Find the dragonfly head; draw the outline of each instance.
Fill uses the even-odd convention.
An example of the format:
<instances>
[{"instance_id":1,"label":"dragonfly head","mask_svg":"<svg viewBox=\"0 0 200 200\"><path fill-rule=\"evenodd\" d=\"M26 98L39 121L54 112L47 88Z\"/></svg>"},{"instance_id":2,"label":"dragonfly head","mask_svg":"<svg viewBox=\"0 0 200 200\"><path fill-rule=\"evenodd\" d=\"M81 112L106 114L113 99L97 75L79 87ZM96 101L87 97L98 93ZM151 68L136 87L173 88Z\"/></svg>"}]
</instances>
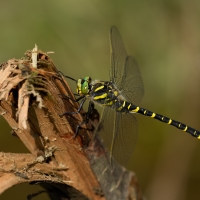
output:
<instances>
[{"instance_id":1,"label":"dragonfly head","mask_svg":"<svg viewBox=\"0 0 200 200\"><path fill-rule=\"evenodd\" d=\"M91 78L89 77L85 77L82 79L78 79L77 84L77 93L81 95L85 95L89 94L89 93L91 89Z\"/></svg>"}]
</instances>

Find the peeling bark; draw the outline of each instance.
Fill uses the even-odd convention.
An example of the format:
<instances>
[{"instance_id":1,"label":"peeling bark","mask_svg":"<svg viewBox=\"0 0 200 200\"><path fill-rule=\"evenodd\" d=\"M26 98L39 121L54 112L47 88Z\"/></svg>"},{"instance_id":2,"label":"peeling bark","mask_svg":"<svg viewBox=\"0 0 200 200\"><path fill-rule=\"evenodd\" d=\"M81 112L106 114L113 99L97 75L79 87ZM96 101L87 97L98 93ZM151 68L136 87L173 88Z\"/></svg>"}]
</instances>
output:
<instances>
[{"instance_id":1,"label":"peeling bark","mask_svg":"<svg viewBox=\"0 0 200 200\"><path fill-rule=\"evenodd\" d=\"M78 136L74 139L74 132L78 124L83 121L83 113L71 116L60 117L59 115L67 111L77 111L78 104L71 101L62 99L59 94L64 94L74 98L72 93L66 82L58 72L48 54L41 51L37 51L37 68L32 66L32 51L27 51L22 59L12 59L1 65L0 76L0 112L20 139L30 151L30 154L0 153L0 193L17 184L26 182L31 183L40 183L47 191L51 199L110 199L142 199L134 173L128 171L116 163L111 167L109 164L109 157L100 141L97 138L91 141L92 133L87 129L86 125L80 130Z\"/></svg>"}]
</instances>

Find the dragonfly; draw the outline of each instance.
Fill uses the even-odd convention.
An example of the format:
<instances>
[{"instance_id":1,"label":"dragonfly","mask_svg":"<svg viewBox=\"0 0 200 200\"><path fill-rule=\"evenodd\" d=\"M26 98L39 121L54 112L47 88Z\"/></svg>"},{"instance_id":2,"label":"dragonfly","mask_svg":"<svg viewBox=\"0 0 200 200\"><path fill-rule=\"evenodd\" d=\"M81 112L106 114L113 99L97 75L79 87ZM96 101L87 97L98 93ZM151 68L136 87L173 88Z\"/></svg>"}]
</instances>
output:
<instances>
[{"instance_id":1,"label":"dragonfly","mask_svg":"<svg viewBox=\"0 0 200 200\"><path fill-rule=\"evenodd\" d=\"M99 125L101 127L96 129L102 138L110 153L119 163L123 164L127 163L132 154L137 140L138 130L138 126L137 121L134 115L136 113L156 119L169 125L171 125L191 135L200 139L200 131L199 131L184 124L162 115L156 113L138 106L144 94L144 88L139 68L135 60L132 56L128 56L121 36L118 30L115 26L112 26L110 30L111 61L109 76L111 80L107 81L93 80L89 76L76 80L68 76L64 76L77 82L77 95L79 96L76 101L82 100L78 109L77 112L66 112L61 115L70 114L77 114L81 109L86 99L89 99L89 108L85 120L77 126L76 135L78 134L78 130L83 124L88 122L91 116L91 111L95 104L101 105L103 109Z\"/></svg>"}]
</instances>

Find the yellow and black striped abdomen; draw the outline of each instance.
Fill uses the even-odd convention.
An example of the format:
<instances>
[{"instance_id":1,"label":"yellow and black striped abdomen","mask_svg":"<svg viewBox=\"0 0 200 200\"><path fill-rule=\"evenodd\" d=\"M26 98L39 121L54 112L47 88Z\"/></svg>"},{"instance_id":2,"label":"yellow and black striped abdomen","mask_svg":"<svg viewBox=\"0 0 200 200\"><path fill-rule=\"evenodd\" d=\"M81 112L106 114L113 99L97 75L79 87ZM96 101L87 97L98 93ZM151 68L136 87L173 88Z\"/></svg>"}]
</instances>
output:
<instances>
[{"instance_id":1,"label":"yellow and black striped abdomen","mask_svg":"<svg viewBox=\"0 0 200 200\"><path fill-rule=\"evenodd\" d=\"M138 113L158 120L165 123L173 126L192 135L194 137L198 137L196 138L200 139L200 131L199 131L188 126L180 122L174 120L170 118L164 116L139 107L135 105L124 100L121 100L119 93L114 87L111 82L101 82L94 84L90 94L90 96L93 100L94 101L104 106L109 106L116 110L117 112L132 113L130 114L137 113Z\"/></svg>"},{"instance_id":2,"label":"yellow and black striped abdomen","mask_svg":"<svg viewBox=\"0 0 200 200\"><path fill-rule=\"evenodd\" d=\"M167 124L177 127L177 128L190 134L194 137L198 137L196 138L200 139L200 133L199 131L192 128L180 122L176 121L172 119L156 113L150 111L143 108L138 107L132 104L129 109L129 112L132 113L138 113L143 115L148 116L152 118L156 119Z\"/></svg>"}]
</instances>

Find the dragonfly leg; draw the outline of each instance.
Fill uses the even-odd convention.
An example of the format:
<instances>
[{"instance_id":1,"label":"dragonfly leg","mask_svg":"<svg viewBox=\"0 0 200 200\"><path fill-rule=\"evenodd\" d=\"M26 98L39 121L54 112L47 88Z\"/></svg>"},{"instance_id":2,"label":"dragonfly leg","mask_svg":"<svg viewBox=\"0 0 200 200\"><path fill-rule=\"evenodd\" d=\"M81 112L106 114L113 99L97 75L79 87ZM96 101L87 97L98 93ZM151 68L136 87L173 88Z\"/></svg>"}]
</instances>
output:
<instances>
[{"instance_id":1,"label":"dragonfly leg","mask_svg":"<svg viewBox=\"0 0 200 200\"><path fill-rule=\"evenodd\" d=\"M85 119L79 124L77 125L76 130L74 137L75 138L77 137L79 129L83 126L81 125L83 125L88 123L91 117L92 112L94 109L94 104L91 100L89 103L88 110L85 115ZM69 111L62 114L59 114L59 116L70 115L81 113L80 112L86 100L86 97L84 96L80 96L79 98L74 100L73 98L72 101L77 102L81 100L82 98L82 100L78 109L76 112L71 112ZM67 98L71 100L70 97L67 96Z\"/></svg>"},{"instance_id":2,"label":"dragonfly leg","mask_svg":"<svg viewBox=\"0 0 200 200\"><path fill-rule=\"evenodd\" d=\"M82 98L82 100L78 109L76 112L66 112L62 114L59 114L59 116L70 115L76 114L80 113L80 109L81 110L86 99L86 97L84 96L80 96L79 98L74 100L74 99L71 101L77 102L81 100ZM71 100L70 97L69 99Z\"/></svg>"},{"instance_id":3,"label":"dragonfly leg","mask_svg":"<svg viewBox=\"0 0 200 200\"><path fill-rule=\"evenodd\" d=\"M77 95L80 96L76 99L74 99L64 94L59 94L59 96L60 96L64 99L68 99L74 102L78 102L79 101L85 97L84 95L81 96ZM78 94L73 94L76 95Z\"/></svg>"},{"instance_id":4,"label":"dragonfly leg","mask_svg":"<svg viewBox=\"0 0 200 200\"><path fill-rule=\"evenodd\" d=\"M58 115L60 116L77 114L80 113L80 109L81 110L86 99L87 98L83 95L81 96L78 94L73 94L76 95L80 96L76 99L73 99L70 97L66 95L61 94L59 95L63 97L61 98L72 100L70 101L76 102L80 101L82 98L82 100L78 109L76 112L66 112L62 114ZM81 126L88 123L92 112L94 109L94 103L90 101L89 104L88 111L87 111L85 120L84 120L79 124L77 125L76 130L74 137L75 138L77 137L79 129L81 128ZM71 77L65 75L60 71L58 72L64 76L64 77L72 80L76 82L77 84L77 80L76 80Z\"/></svg>"},{"instance_id":5,"label":"dragonfly leg","mask_svg":"<svg viewBox=\"0 0 200 200\"><path fill-rule=\"evenodd\" d=\"M57 71L61 74L63 75L61 76L65 76L64 77L74 81L76 82L78 81L73 78L65 75L60 71Z\"/></svg>"},{"instance_id":6,"label":"dragonfly leg","mask_svg":"<svg viewBox=\"0 0 200 200\"><path fill-rule=\"evenodd\" d=\"M81 126L88 123L91 117L92 113L94 109L94 104L91 100L89 103L88 110L86 114L86 116L84 120L78 125L77 124L76 131L74 137L75 138L78 134L79 128L80 130Z\"/></svg>"}]
</instances>

